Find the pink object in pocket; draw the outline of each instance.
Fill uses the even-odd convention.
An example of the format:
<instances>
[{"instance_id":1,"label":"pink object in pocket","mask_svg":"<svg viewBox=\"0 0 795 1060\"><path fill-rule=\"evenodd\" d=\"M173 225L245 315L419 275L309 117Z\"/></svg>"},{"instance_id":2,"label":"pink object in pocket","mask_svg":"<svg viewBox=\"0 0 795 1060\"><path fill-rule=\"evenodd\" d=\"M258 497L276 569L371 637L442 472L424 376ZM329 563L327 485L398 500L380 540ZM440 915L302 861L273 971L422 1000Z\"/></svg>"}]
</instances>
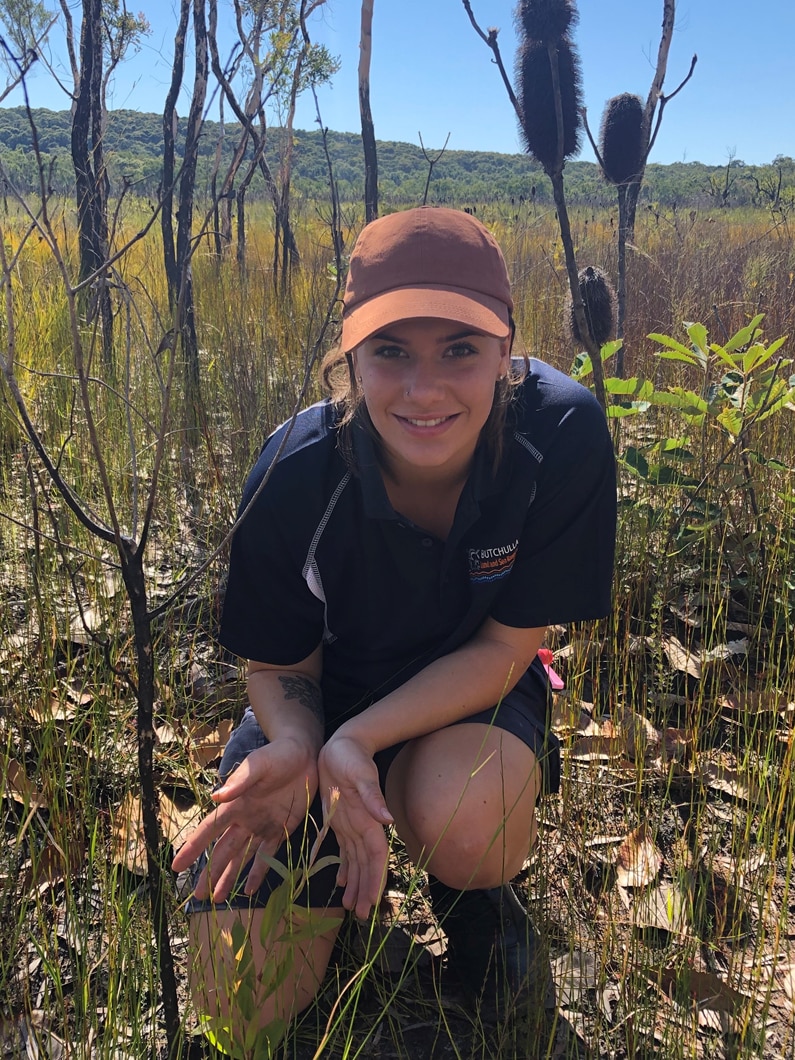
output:
<instances>
[{"instance_id":1,"label":"pink object in pocket","mask_svg":"<svg viewBox=\"0 0 795 1060\"><path fill-rule=\"evenodd\" d=\"M552 667L553 653L549 648L541 648L538 651L538 656L547 674L551 688L555 691L560 691L565 688L565 684L563 680Z\"/></svg>"}]
</instances>

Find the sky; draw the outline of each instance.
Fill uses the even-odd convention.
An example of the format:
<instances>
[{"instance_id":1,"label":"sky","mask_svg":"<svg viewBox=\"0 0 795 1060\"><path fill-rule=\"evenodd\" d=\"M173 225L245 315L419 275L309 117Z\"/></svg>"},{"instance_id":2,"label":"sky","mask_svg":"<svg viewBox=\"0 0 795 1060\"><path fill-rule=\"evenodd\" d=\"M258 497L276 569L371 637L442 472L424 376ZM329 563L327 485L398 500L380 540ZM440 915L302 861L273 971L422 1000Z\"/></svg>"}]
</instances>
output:
<instances>
[{"instance_id":1,"label":"sky","mask_svg":"<svg viewBox=\"0 0 795 1060\"><path fill-rule=\"evenodd\" d=\"M719 166L732 159L763 165L779 154L795 156L795 115L790 91L795 78L795 1L786 0L679 0L664 92L672 92L686 76L694 53L699 57L692 79L667 106L651 162L697 161ZM471 26L461 0L374 0L371 105L377 139L422 143L430 150L441 148L449 134L448 150L522 151L513 111L490 51ZM573 37L580 58L589 124L596 138L605 101L621 92L634 92L646 99L654 72L663 10L662 0L578 0L580 18ZM359 132L357 72L360 22L360 0L328 0L309 26L314 43L324 43L342 64L331 85L318 92L323 125L336 131ZM110 105L161 113L169 80L176 12L173 1L128 0L130 9L142 9L153 29L137 55L125 61L110 96ZM504 63L512 73L516 44L513 16L514 0L471 0L472 10L482 28L497 26ZM29 84L32 104L63 110L68 104L42 70ZM296 127L317 128L315 103L309 93L299 104ZM3 101L6 107L22 102L16 92ZM581 158L594 158L585 138ZM227 0L218 0L221 13L232 8ZM187 113L187 99L183 99L180 113Z\"/></svg>"}]
</instances>

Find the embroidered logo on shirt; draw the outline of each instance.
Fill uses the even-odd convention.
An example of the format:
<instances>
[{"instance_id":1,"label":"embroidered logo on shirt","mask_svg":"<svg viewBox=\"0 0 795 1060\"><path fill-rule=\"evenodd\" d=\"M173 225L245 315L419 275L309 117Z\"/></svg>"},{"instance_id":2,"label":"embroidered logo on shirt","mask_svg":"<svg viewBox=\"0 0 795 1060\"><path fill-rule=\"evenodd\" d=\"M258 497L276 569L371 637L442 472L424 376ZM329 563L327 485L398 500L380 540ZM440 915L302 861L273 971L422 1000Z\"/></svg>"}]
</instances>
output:
<instances>
[{"instance_id":1,"label":"embroidered logo on shirt","mask_svg":"<svg viewBox=\"0 0 795 1060\"><path fill-rule=\"evenodd\" d=\"M518 539L510 544L488 548L472 548L468 549L470 580L478 583L489 582L503 578L510 572L514 562L518 545Z\"/></svg>"}]
</instances>

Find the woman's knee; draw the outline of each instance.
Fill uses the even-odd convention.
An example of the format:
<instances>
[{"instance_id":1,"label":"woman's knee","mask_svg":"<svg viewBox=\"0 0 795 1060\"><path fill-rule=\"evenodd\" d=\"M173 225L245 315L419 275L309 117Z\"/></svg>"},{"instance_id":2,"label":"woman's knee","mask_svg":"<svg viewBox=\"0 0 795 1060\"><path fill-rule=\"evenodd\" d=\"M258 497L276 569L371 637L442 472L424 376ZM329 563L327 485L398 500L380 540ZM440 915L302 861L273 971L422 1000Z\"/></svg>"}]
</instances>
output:
<instances>
[{"instance_id":1,"label":"woman's knee","mask_svg":"<svg viewBox=\"0 0 795 1060\"><path fill-rule=\"evenodd\" d=\"M514 737L494 729L483 735L484 726L471 725L442 730L405 748L395 761L387 779L387 798L410 856L449 885L460 888L495 886L520 872L535 838L535 802L539 792L540 774L534 754Z\"/></svg>"},{"instance_id":2,"label":"woman's knee","mask_svg":"<svg viewBox=\"0 0 795 1060\"><path fill-rule=\"evenodd\" d=\"M302 930L300 941L289 941L292 925L283 920L271 933L274 942L261 938L264 909L219 910L191 915L189 925L193 957L190 973L191 990L197 1015L206 1022L224 1025L235 1039L269 1027L287 1023L313 1001L323 981L344 910L296 910L296 917L340 918L335 927L306 936Z\"/></svg>"}]
</instances>

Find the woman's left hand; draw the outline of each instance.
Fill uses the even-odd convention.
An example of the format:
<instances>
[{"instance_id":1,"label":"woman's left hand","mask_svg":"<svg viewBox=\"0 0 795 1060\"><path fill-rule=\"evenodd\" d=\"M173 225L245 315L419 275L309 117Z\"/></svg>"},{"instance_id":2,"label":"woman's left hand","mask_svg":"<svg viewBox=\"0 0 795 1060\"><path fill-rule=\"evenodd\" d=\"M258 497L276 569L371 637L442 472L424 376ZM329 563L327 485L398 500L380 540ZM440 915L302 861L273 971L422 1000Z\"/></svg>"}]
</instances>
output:
<instances>
[{"instance_id":1,"label":"woman's left hand","mask_svg":"<svg viewBox=\"0 0 795 1060\"><path fill-rule=\"evenodd\" d=\"M384 828L393 821L381 791L377 768L371 754L354 738L339 733L334 735L322 749L318 761L320 789L326 801L331 788L338 788L339 796L330 823L339 843L341 863L337 878L338 885L346 887L341 904L362 919L368 917L372 908L378 904L385 883L389 850Z\"/></svg>"}]
</instances>

